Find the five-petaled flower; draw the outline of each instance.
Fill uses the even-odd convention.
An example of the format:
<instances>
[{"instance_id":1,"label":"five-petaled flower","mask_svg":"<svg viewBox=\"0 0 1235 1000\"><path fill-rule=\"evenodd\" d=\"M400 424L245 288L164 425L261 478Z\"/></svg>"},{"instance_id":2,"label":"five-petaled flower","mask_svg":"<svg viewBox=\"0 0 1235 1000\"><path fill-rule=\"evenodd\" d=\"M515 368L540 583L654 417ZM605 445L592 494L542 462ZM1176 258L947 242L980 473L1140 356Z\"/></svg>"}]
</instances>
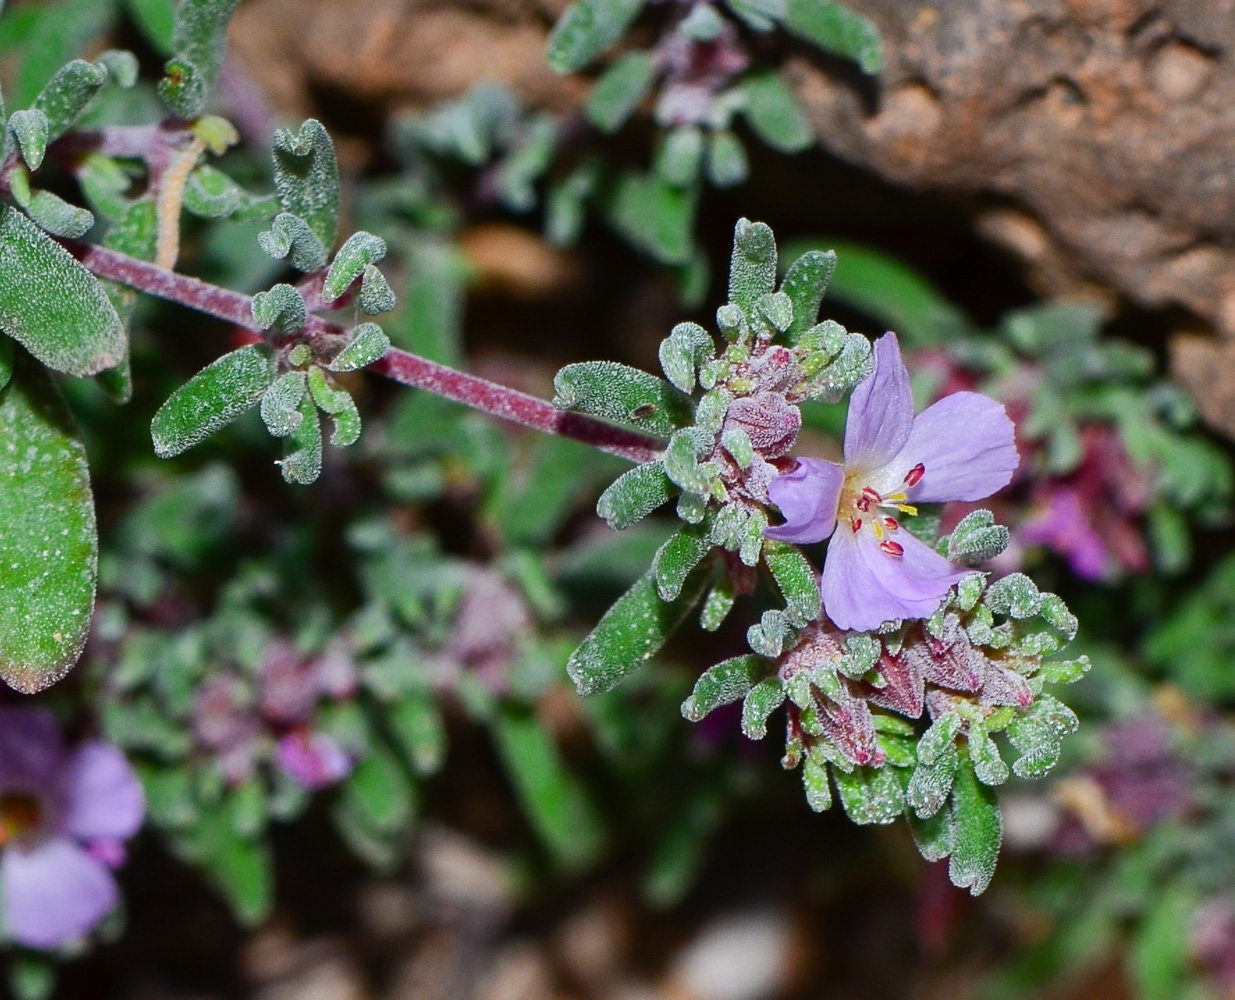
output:
<instances>
[{"instance_id":1,"label":"five-petaled flower","mask_svg":"<svg viewBox=\"0 0 1235 1000\"><path fill-rule=\"evenodd\" d=\"M785 517L785 523L766 529L767 537L794 543L814 543L831 536L820 584L825 613L839 628L870 631L888 620L929 617L949 589L966 573L900 527L903 516L917 514L916 503L985 499L1008 483L1019 462L1012 423L999 403L977 392L957 392L934 403L915 418L909 378L894 334L888 333L874 344L875 371L852 392L844 440L844 465L808 458L799 459L795 469L772 480L768 495Z\"/></svg>"},{"instance_id":2,"label":"five-petaled flower","mask_svg":"<svg viewBox=\"0 0 1235 1000\"><path fill-rule=\"evenodd\" d=\"M44 709L0 707L0 893L5 930L13 941L35 949L52 949L91 930L116 904L119 892L111 870L125 861L123 842L137 831L144 819L145 803L142 787L121 750L101 742L85 742L71 752L65 751L56 719Z\"/></svg>"}]
</instances>

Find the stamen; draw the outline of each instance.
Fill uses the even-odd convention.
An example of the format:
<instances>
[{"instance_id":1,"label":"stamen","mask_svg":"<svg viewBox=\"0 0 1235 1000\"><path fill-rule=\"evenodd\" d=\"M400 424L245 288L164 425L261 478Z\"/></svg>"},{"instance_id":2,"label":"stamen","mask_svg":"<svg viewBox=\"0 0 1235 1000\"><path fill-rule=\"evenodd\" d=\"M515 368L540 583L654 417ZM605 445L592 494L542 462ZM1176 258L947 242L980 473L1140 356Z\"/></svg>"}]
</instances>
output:
<instances>
[{"instance_id":1,"label":"stamen","mask_svg":"<svg viewBox=\"0 0 1235 1000\"><path fill-rule=\"evenodd\" d=\"M879 519L876 518L872 520L871 524L877 538L881 540L883 539L883 529Z\"/></svg>"},{"instance_id":2,"label":"stamen","mask_svg":"<svg viewBox=\"0 0 1235 1000\"><path fill-rule=\"evenodd\" d=\"M882 519L884 524L884 525L891 530L897 530L900 526L896 518L889 516Z\"/></svg>"},{"instance_id":3,"label":"stamen","mask_svg":"<svg viewBox=\"0 0 1235 1000\"><path fill-rule=\"evenodd\" d=\"M911 488L917 485L925 474L925 468L923 463L917 463L906 475L904 479L904 483Z\"/></svg>"},{"instance_id":4,"label":"stamen","mask_svg":"<svg viewBox=\"0 0 1235 1000\"><path fill-rule=\"evenodd\" d=\"M884 498L876 491L872 487L867 486L863 488L862 496L869 503L880 504Z\"/></svg>"},{"instance_id":5,"label":"stamen","mask_svg":"<svg viewBox=\"0 0 1235 1000\"><path fill-rule=\"evenodd\" d=\"M904 513L914 516L918 515L918 508L912 505L900 503L893 505L899 510Z\"/></svg>"},{"instance_id":6,"label":"stamen","mask_svg":"<svg viewBox=\"0 0 1235 1000\"><path fill-rule=\"evenodd\" d=\"M891 540L882 540L879 546L881 550L890 555L897 557L903 556L904 550L903 546L896 542Z\"/></svg>"},{"instance_id":7,"label":"stamen","mask_svg":"<svg viewBox=\"0 0 1235 1000\"><path fill-rule=\"evenodd\" d=\"M861 527L863 523L861 519L852 519L851 522L851 527L853 532L856 533Z\"/></svg>"}]
</instances>

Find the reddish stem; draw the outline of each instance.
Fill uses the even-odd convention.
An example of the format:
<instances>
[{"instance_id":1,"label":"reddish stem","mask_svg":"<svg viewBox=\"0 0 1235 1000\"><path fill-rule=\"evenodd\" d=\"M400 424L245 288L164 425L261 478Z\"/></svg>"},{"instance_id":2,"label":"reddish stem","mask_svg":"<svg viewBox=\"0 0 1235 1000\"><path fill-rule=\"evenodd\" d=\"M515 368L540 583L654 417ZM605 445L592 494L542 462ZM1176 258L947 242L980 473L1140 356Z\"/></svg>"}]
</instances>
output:
<instances>
[{"instance_id":1,"label":"reddish stem","mask_svg":"<svg viewBox=\"0 0 1235 1000\"><path fill-rule=\"evenodd\" d=\"M387 355L369 369L402 384L423 389L518 424L579 441L635 462L647 462L659 457L665 446L658 440L576 413L556 409L552 403L393 347ZM159 267L123 253L76 240L60 240L67 250L95 275L218 318L268 338L271 332L262 330L252 316L252 297ZM301 333L315 352L327 356L336 352L350 339L347 329L311 315Z\"/></svg>"}]
</instances>

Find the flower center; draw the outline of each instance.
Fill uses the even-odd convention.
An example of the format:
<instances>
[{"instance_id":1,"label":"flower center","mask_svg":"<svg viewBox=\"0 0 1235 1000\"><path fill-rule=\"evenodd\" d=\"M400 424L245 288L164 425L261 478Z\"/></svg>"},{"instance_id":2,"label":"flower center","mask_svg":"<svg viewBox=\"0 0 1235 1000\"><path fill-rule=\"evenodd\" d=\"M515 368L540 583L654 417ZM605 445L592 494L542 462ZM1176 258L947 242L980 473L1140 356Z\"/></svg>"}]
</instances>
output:
<instances>
[{"instance_id":1,"label":"flower center","mask_svg":"<svg viewBox=\"0 0 1235 1000\"><path fill-rule=\"evenodd\" d=\"M902 489L883 495L871 486L863 482L870 474L864 470L849 474L842 490L838 516L842 520L848 520L851 531L856 533L865 527L874 532L881 550L894 557L903 557L904 547L891 536L900 528L899 514L913 516L918 513L917 508L907 503L907 490L916 485L925 473L925 466L920 462L905 475Z\"/></svg>"},{"instance_id":2,"label":"flower center","mask_svg":"<svg viewBox=\"0 0 1235 1000\"><path fill-rule=\"evenodd\" d=\"M23 793L7 793L0 796L0 847L7 845L38 826L42 819L43 811L41 804L34 796Z\"/></svg>"}]
</instances>

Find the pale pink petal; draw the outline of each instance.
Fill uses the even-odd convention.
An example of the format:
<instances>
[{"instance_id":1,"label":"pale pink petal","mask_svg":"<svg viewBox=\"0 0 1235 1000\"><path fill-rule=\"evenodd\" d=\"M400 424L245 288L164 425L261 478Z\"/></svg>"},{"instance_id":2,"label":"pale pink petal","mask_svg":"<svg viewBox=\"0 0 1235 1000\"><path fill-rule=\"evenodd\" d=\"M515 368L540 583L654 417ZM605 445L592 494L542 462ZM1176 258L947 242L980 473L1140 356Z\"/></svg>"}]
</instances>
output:
<instances>
[{"instance_id":1,"label":"pale pink petal","mask_svg":"<svg viewBox=\"0 0 1235 1000\"><path fill-rule=\"evenodd\" d=\"M911 432L914 404L908 373L902 360L895 334L889 333L874 343L874 371L853 390L849 404L844 443L845 468L875 470L888 464L903 448Z\"/></svg>"},{"instance_id":2,"label":"pale pink petal","mask_svg":"<svg viewBox=\"0 0 1235 1000\"><path fill-rule=\"evenodd\" d=\"M803 457L794 471L777 476L768 486L769 497L785 518L785 523L765 529L765 535L776 540L804 544L821 541L831 534L836 524L838 503L845 478L844 470L831 462Z\"/></svg>"},{"instance_id":3,"label":"pale pink petal","mask_svg":"<svg viewBox=\"0 0 1235 1000\"><path fill-rule=\"evenodd\" d=\"M888 466L877 487L882 492L891 492L900 487L906 475L919 463L925 468L920 480L908 492L911 502L975 501L987 498L1009 483L1019 463L1013 424L1001 404L982 394L970 392L958 392L939 400L916 417L904 446Z\"/></svg>"},{"instance_id":4,"label":"pale pink petal","mask_svg":"<svg viewBox=\"0 0 1235 1000\"><path fill-rule=\"evenodd\" d=\"M6 848L0 862L0 896L3 902L3 917L9 935L16 943L39 949L51 949L92 929L117 903L118 891L114 878L105 865L88 855L80 846L66 838L57 837L39 843L28 850L12 845Z\"/></svg>"},{"instance_id":5,"label":"pale pink petal","mask_svg":"<svg viewBox=\"0 0 1235 1000\"><path fill-rule=\"evenodd\" d=\"M282 736L276 747L276 758L280 767L295 781L304 788L311 790L319 789L342 780L353 770L353 762L347 753L330 737L324 734L296 732Z\"/></svg>"},{"instance_id":6,"label":"pale pink petal","mask_svg":"<svg viewBox=\"0 0 1235 1000\"><path fill-rule=\"evenodd\" d=\"M123 753L115 747L97 742L82 744L69 760L63 777L64 813L61 825L63 829L84 840L101 839L122 840L132 836L140 827L144 817L145 803L143 788Z\"/></svg>"},{"instance_id":7,"label":"pale pink petal","mask_svg":"<svg viewBox=\"0 0 1235 1000\"><path fill-rule=\"evenodd\" d=\"M835 532L829 544L821 581L821 591L825 613L841 629L861 631L875 629L886 620L930 617L951 586L966 574L905 531L896 532L896 541L903 547L903 555L893 556L881 550L877 539L868 531L853 532L846 530Z\"/></svg>"},{"instance_id":8,"label":"pale pink petal","mask_svg":"<svg viewBox=\"0 0 1235 1000\"><path fill-rule=\"evenodd\" d=\"M0 792L17 791L44 794L54 782L56 773L63 762L63 751L59 726L54 716L46 709L30 707L6 707L0 707Z\"/></svg>"}]
</instances>

